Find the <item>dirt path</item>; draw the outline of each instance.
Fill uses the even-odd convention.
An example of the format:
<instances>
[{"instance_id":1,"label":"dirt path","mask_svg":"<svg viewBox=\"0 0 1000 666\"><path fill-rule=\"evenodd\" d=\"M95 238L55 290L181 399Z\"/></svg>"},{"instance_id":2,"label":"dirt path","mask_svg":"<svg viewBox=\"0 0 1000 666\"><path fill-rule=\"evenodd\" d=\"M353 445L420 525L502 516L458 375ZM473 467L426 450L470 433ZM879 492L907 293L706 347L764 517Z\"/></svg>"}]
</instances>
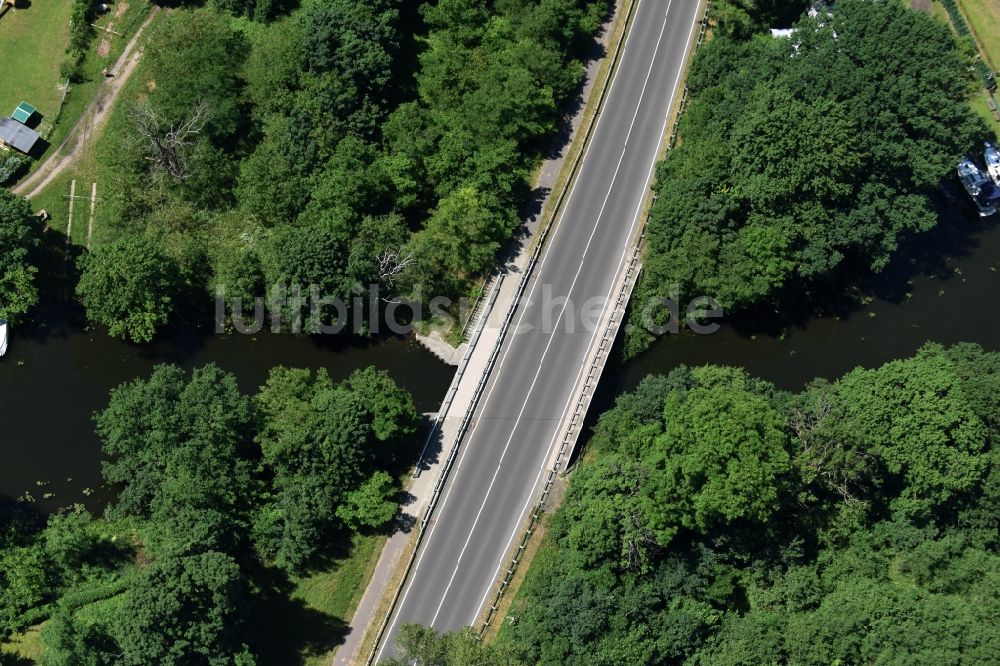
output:
<instances>
[{"instance_id":1,"label":"dirt path","mask_svg":"<svg viewBox=\"0 0 1000 666\"><path fill-rule=\"evenodd\" d=\"M30 199L39 193L70 166L81 151L89 145L97 131L106 120L118 96L132 74L142 55L142 50L136 48L139 40L145 29L160 11L160 7L154 6L150 13L126 46L121 55L111 70L115 76L102 82L95 96L65 139L35 172L12 189L17 194L25 196Z\"/></svg>"}]
</instances>

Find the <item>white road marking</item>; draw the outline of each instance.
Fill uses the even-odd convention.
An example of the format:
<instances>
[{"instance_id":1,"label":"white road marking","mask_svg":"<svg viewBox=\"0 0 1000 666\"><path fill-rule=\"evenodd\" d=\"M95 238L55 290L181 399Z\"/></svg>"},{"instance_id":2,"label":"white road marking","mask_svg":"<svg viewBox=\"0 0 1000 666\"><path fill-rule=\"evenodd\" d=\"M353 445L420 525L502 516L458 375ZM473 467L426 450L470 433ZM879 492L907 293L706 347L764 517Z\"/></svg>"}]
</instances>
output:
<instances>
[{"instance_id":1,"label":"white road marking","mask_svg":"<svg viewBox=\"0 0 1000 666\"><path fill-rule=\"evenodd\" d=\"M394 615L392 620L385 634L382 644L379 649L375 659L375 664L380 660L388 641L384 639L391 636L399 617L399 611L404 605L409 593L412 588L412 583L422 562L427 549L427 545L431 540L437 524L436 520L431 526L427 536L421 545L421 552L412 570L409 575L409 581L397 607L397 611ZM488 403L496 386L504 364L513 346L513 335L499 363L494 370L491 386L482 402L481 413L485 411L486 406ZM473 426L473 428L465 438L467 444L463 449L460 455L456 468L451 474L452 478L455 478L460 470L466 455L471 447L470 445L474 440L474 435L479 423L484 419L479 419ZM528 309L536 287L537 287L541 280L535 279L528 293L527 297L521 301L527 304L522 310L517 323L513 328L509 329L515 336L521 326L524 317ZM615 71L608 89L608 94L605 103L611 99L614 88L618 81L618 76L623 69L620 65ZM450 483L441 502L436 511L440 514L444 510L454 485ZM594 126L593 135L596 136L604 117L604 113L599 113ZM537 270L536 274L540 276L550 253L546 252L543 256ZM585 163L588 157L594 142L592 141L588 143L581 160L581 164ZM573 182L569 193L567 197L567 201L572 199L579 181L579 177ZM564 224L557 225L551 242L555 244L555 238L566 225ZM632 35L630 30L626 38L626 43L623 49L623 61L625 51L630 47L629 41ZM669 15L670 4L673 0L670 0L665 16ZM635 118L638 114L638 106L636 114L633 118L633 125ZM628 142L628 137L626 137L626 147ZM600 110L604 111L604 104ZM532 497L534 494L534 487L532 490ZM644 84L643 92L646 90ZM647 73L647 83L649 75ZM641 96L640 98L640 107L641 105ZM655 160L653 166L655 169ZM537 480L535 486L537 488ZM521 525L519 520L518 525ZM631 133L631 126L629 131ZM598 224L600 220L598 217ZM515 429L517 424L515 422ZM498 464L498 470L500 465Z\"/></svg>"},{"instance_id":2,"label":"white road marking","mask_svg":"<svg viewBox=\"0 0 1000 666\"><path fill-rule=\"evenodd\" d=\"M514 540L517 536L526 514L531 505L542 476L545 472L559 433L557 428L546 451L546 455L540 470L532 487L532 491L520 514L514 531L502 552L500 563L492 576L488 579L486 592L470 622L471 625L479 617L502 567ZM605 300L606 305L610 301L617 282L617 277L621 272L629 248L626 246L625 252L622 256L615 274L616 278L613 282ZM645 200L644 196L636 212L630 229L629 238L634 234L636 224L640 217ZM561 416L559 423L564 421L569 410L573 403L575 392L570 394ZM683 71L683 67L679 72L669 99L671 106L675 98ZM660 132L658 145L662 145L669 122L669 113ZM656 165L655 159L646 178L646 187L647 191L651 184ZM573 386L578 386L586 365L583 363ZM684 52L687 53L694 34L694 28L691 30ZM598 331L595 331L588 348L588 353L596 341Z\"/></svg>"},{"instance_id":3,"label":"white road marking","mask_svg":"<svg viewBox=\"0 0 1000 666\"><path fill-rule=\"evenodd\" d=\"M517 432L518 426L542 371L546 357L555 338L573 292L584 267L584 263L611 197L614 192L621 167L627 154L632 133L642 107L643 101L668 21L665 17L638 100L637 105L627 132L620 157L610 183L609 188L596 219L573 280L552 331L549 336L538 366L504 447L480 507L457 559L454 569L430 624L434 625L450 590L482 513L486 506L502 466L504 459ZM672 1L668 2L668 12Z\"/></svg>"},{"instance_id":4,"label":"white road marking","mask_svg":"<svg viewBox=\"0 0 1000 666\"><path fill-rule=\"evenodd\" d=\"M509 330L513 332L510 341L492 375L493 379L490 387L481 403L483 413L496 386L504 364L513 345L513 335L517 334L526 312L529 308L534 291L540 281L536 279L533 283L526 298L521 301L526 304L517 320L517 324ZM422 545L421 552L410 574L410 579L397 607L397 611L403 607L409 592L412 587L412 582L422 562L426 547L430 541L437 525L436 520L432 525ZM467 445L463 448L455 469L451 474L452 478L456 477L473 442L476 429L482 419L478 419L474 424L472 429L465 438ZM439 514L444 510L454 485L448 483L448 487L437 510ZM606 100L611 98L611 94L618 79L618 75L622 68L618 67L615 71L609 88ZM394 616L385 634L386 638L391 635L398 619L398 612ZM537 269L539 276L550 254L545 252ZM591 140L586 147L580 164L584 163L589 155L593 142ZM599 114L595 122L593 132L595 137L604 115ZM572 198L579 180L575 178L567 198L567 202ZM375 663L379 661L387 643L383 641L376 656ZM556 225L553 235L553 243L565 225ZM626 49L628 45L626 37Z\"/></svg>"}]
</instances>

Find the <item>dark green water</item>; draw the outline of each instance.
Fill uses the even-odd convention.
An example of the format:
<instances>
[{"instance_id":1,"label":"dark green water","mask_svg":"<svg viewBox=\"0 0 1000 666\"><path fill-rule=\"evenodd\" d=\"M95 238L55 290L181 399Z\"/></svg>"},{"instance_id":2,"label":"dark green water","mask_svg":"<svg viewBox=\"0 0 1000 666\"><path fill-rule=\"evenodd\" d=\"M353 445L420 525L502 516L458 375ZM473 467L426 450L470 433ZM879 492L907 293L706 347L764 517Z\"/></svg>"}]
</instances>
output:
<instances>
[{"instance_id":1,"label":"dark green water","mask_svg":"<svg viewBox=\"0 0 1000 666\"><path fill-rule=\"evenodd\" d=\"M725 364L742 367L784 389L798 390L815 377L834 379L856 367L876 367L896 358L909 356L929 340L949 345L962 341L975 342L990 350L1000 350L1000 309L996 306L1000 289L1000 220L996 217L983 221L955 210L942 209L940 227L902 246L897 257L885 271L862 282L856 290L830 289L831 296L821 296L822 310L800 308L804 314L782 317L772 311L726 319L718 333L706 336L687 334L662 338L642 355L607 371L594 401L598 410L609 407L617 393L633 389L646 374L668 372L679 365Z\"/></svg>"},{"instance_id":2,"label":"dark green water","mask_svg":"<svg viewBox=\"0 0 1000 666\"><path fill-rule=\"evenodd\" d=\"M61 311L40 313L39 320L55 323L33 332L16 331L8 356L0 362L0 501L31 493L42 511L78 501L97 507L110 491L100 488L100 446L93 432L91 414L107 405L108 390L128 380L147 376L156 363L175 362L188 369L211 361L236 375L244 391L256 391L274 365L328 369L335 380L370 364L386 370L414 395L419 411L436 411L454 371L410 340L397 339L371 344L270 334L219 336L189 331L150 346L137 347L82 329L76 316ZM945 212L939 228L902 248L897 262L850 293L834 288L826 290L834 296L811 296L824 304L821 312L813 308L789 308L801 312L792 317L768 313L726 319L720 332L709 336L682 335L665 337L640 357L607 369L591 410L591 417L610 406L616 393L633 388L647 373L666 373L679 365L724 364L741 366L783 388L796 391L815 376L835 378L857 366L874 367L895 358L909 356L925 342L975 341L989 349L1000 349L1000 312L994 304L1000 289L1000 222L968 218L956 212Z\"/></svg>"},{"instance_id":3,"label":"dark green water","mask_svg":"<svg viewBox=\"0 0 1000 666\"><path fill-rule=\"evenodd\" d=\"M384 369L413 394L419 411L436 411L455 371L411 340L397 338L373 344L270 334L217 336L190 330L150 346L140 347L114 340L101 333L83 331L76 318L61 308L53 313L41 313L40 320L61 322L40 331L15 331L7 357L0 360L0 502L20 497L27 491L37 500L32 506L44 511L79 501L96 508L111 492L100 487L100 444L93 431L92 414L106 406L110 389L129 380L148 376L155 364L169 362L190 368L212 362L236 375L243 391L254 392L266 379L273 366L325 368L336 381L356 370L371 365Z\"/></svg>"}]
</instances>

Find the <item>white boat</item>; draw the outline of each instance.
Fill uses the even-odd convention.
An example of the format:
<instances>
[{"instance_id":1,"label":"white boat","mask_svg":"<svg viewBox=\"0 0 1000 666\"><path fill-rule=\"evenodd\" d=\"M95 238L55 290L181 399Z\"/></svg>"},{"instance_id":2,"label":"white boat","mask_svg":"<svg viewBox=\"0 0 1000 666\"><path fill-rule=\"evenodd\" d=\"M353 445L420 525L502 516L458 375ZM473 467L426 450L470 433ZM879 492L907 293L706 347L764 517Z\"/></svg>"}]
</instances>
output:
<instances>
[{"instance_id":1,"label":"white boat","mask_svg":"<svg viewBox=\"0 0 1000 666\"><path fill-rule=\"evenodd\" d=\"M986 142L984 152L984 157L987 167L987 171L994 184L1000 187L1000 151L992 143Z\"/></svg>"},{"instance_id":2,"label":"white boat","mask_svg":"<svg viewBox=\"0 0 1000 666\"><path fill-rule=\"evenodd\" d=\"M957 173L959 179L978 209L980 217L987 217L997 213L997 204L1000 200L1000 190L996 187L982 170L969 159L964 159L958 164Z\"/></svg>"},{"instance_id":3,"label":"white boat","mask_svg":"<svg viewBox=\"0 0 1000 666\"><path fill-rule=\"evenodd\" d=\"M8 334L9 328L6 321L0 320L0 357L2 357L6 354L8 343Z\"/></svg>"}]
</instances>

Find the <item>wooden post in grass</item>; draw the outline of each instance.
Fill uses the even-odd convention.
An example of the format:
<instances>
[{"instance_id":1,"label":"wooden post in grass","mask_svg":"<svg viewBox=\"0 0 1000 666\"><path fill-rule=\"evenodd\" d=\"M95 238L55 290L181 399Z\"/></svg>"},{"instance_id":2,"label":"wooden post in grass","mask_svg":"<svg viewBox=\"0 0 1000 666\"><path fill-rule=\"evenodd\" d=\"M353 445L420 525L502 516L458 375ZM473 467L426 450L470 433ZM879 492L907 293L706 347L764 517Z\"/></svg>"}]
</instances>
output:
<instances>
[{"instance_id":1,"label":"wooden post in grass","mask_svg":"<svg viewBox=\"0 0 1000 666\"><path fill-rule=\"evenodd\" d=\"M88 224L87 245L88 251L91 247L91 242L93 231L95 208L97 197L97 185L96 182L92 184L92 188L90 202L90 211Z\"/></svg>"},{"instance_id":2,"label":"wooden post in grass","mask_svg":"<svg viewBox=\"0 0 1000 666\"><path fill-rule=\"evenodd\" d=\"M68 210L67 239L67 243L71 243L72 235L72 225L73 209L75 200L76 182L75 179L71 181L69 200Z\"/></svg>"},{"instance_id":3,"label":"wooden post in grass","mask_svg":"<svg viewBox=\"0 0 1000 666\"><path fill-rule=\"evenodd\" d=\"M92 27L124 38L124 35L107 27L98 26L97 24L91 23Z\"/></svg>"}]
</instances>

